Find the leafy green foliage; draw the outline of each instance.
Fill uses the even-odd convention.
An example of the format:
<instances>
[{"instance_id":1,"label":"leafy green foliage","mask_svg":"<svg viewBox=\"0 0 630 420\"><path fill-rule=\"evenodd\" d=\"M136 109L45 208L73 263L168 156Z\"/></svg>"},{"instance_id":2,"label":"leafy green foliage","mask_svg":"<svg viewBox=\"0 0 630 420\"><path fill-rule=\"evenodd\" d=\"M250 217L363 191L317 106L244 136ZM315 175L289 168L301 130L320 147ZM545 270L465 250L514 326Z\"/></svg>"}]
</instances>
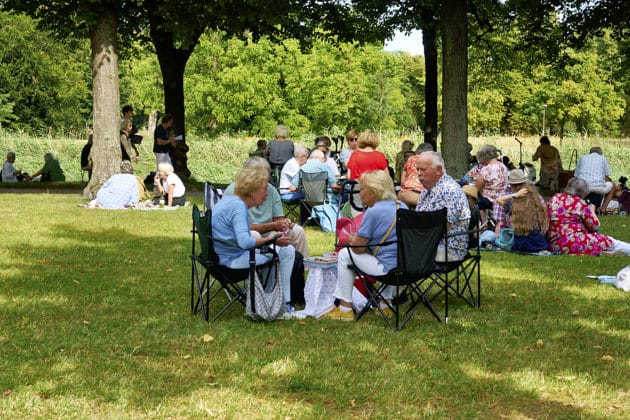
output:
<instances>
[{"instance_id":1,"label":"leafy green foliage","mask_svg":"<svg viewBox=\"0 0 630 420\"><path fill-rule=\"evenodd\" d=\"M68 132L76 132L85 127L85 122L91 113L89 88L90 72L88 67L89 57L84 42L70 41L66 42L54 40L50 34L37 29L33 20L23 15L15 15L0 11L0 43L4 46L0 51L0 99L1 106L0 117L5 122L5 126L13 129L44 133L48 132L50 128Z\"/></svg>"}]
</instances>

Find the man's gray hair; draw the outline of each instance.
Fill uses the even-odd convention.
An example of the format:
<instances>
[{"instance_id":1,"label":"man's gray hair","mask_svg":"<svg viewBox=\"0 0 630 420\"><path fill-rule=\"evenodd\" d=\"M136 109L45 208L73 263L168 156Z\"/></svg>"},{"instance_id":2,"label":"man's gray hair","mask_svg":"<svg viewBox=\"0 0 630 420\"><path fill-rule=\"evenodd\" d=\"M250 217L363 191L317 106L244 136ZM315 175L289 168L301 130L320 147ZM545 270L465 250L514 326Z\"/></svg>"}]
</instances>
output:
<instances>
[{"instance_id":1,"label":"man's gray hair","mask_svg":"<svg viewBox=\"0 0 630 420\"><path fill-rule=\"evenodd\" d=\"M589 192L589 187L587 181L581 178L577 177L573 177L568 181L567 185L564 190L564 193L578 196L585 197Z\"/></svg>"},{"instance_id":2,"label":"man's gray hair","mask_svg":"<svg viewBox=\"0 0 630 420\"><path fill-rule=\"evenodd\" d=\"M243 166L244 168L251 167L249 168L261 167L267 170L270 175L271 173L271 167L268 160L264 158L258 157L251 157L247 159L246 159Z\"/></svg>"},{"instance_id":3,"label":"man's gray hair","mask_svg":"<svg viewBox=\"0 0 630 420\"><path fill-rule=\"evenodd\" d=\"M283 138L287 138L288 136L288 132L287 128L283 125L279 125L275 128L274 133L275 137L277 138L281 137Z\"/></svg>"},{"instance_id":4,"label":"man's gray hair","mask_svg":"<svg viewBox=\"0 0 630 420\"><path fill-rule=\"evenodd\" d=\"M425 151L427 152L422 152L421 155L429 157L433 168L440 166L444 171L445 173L445 164L442 156L439 152L433 151Z\"/></svg>"},{"instance_id":5,"label":"man's gray hair","mask_svg":"<svg viewBox=\"0 0 630 420\"><path fill-rule=\"evenodd\" d=\"M318 149L315 149L311 151L309 158L312 159L322 160L325 157L324 152Z\"/></svg>"},{"instance_id":6,"label":"man's gray hair","mask_svg":"<svg viewBox=\"0 0 630 420\"><path fill-rule=\"evenodd\" d=\"M309 155L309 149L306 147L302 145L296 145L294 149L294 154L292 155L296 158L301 157L308 157Z\"/></svg>"}]
</instances>

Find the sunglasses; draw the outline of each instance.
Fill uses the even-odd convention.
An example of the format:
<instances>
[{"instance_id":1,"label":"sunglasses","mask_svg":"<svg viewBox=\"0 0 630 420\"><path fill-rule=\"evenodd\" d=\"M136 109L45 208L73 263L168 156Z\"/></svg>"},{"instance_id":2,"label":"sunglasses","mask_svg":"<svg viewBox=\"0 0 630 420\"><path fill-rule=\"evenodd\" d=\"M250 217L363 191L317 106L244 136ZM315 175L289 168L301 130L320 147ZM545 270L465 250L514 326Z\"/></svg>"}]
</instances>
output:
<instances>
[{"instance_id":1,"label":"sunglasses","mask_svg":"<svg viewBox=\"0 0 630 420\"><path fill-rule=\"evenodd\" d=\"M359 139L357 138L350 138L349 141L354 142L355 142Z\"/></svg>"}]
</instances>

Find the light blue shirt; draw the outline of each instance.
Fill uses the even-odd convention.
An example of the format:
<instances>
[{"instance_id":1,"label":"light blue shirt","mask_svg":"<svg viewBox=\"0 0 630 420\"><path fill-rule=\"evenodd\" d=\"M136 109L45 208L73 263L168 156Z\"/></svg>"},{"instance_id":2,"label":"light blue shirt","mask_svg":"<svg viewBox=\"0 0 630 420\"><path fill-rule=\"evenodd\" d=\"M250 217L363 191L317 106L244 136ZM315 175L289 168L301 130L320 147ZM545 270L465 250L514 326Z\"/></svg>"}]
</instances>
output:
<instances>
[{"instance_id":1,"label":"light blue shirt","mask_svg":"<svg viewBox=\"0 0 630 420\"><path fill-rule=\"evenodd\" d=\"M131 205L139 202L139 195L138 184L135 175L131 174L115 174L110 177L97 192L96 199L96 203L98 207L109 209L123 209Z\"/></svg>"},{"instance_id":2,"label":"light blue shirt","mask_svg":"<svg viewBox=\"0 0 630 420\"><path fill-rule=\"evenodd\" d=\"M368 239L369 252L376 248L377 243L393 241L393 243L387 245L381 246L376 255L377 260L383 265L385 272L388 272L397 266L397 240L395 223L396 217L397 205L396 201L390 200L376 202L372 207L367 209L364 213L363 219L359 228L358 235ZM393 222L395 226L383 241L384 235L389 229ZM400 208L408 209L404 203L400 203Z\"/></svg>"},{"instance_id":3,"label":"light blue shirt","mask_svg":"<svg viewBox=\"0 0 630 420\"><path fill-rule=\"evenodd\" d=\"M256 240L250 234L248 213L246 204L239 197L232 195L224 195L222 199L216 204L212 212L212 237L234 243L234 245L230 245L217 241L213 241L215 251L219 258L220 264L230 266L231 261L239 257L244 253L255 246Z\"/></svg>"}]
</instances>

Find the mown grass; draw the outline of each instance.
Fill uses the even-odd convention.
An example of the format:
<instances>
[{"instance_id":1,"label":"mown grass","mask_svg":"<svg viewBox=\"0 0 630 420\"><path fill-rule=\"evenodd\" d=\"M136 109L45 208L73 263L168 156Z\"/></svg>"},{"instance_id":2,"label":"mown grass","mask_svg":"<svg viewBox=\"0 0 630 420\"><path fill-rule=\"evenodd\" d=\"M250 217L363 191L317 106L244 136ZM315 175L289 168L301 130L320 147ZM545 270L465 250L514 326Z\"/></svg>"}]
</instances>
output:
<instances>
[{"instance_id":1,"label":"mown grass","mask_svg":"<svg viewBox=\"0 0 630 420\"><path fill-rule=\"evenodd\" d=\"M4 418L63 417L86 418L344 418L491 417L528 418L555 417L628 418L630 414L630 339L628 294L584 276L613 274L630 262L627 257L535 257L501 253L483 253L482 306L477 310L452 299L449 324L439 324L423 309L400 334L392 332L374 315L355 323L307 319L263 324L248 321L236 306L211 325L189 312L190 262L190 207L169 211L100 211L76 207L81 195L33 194L3 194L0 207L4 220L0 264L0 416ZM603 232L630 241L629 219L621 216L604 217ZM307 234L314 255L331 250L335 237L308 227Z\"/></svg>"},{"instance_id":2,"label":"mown grass","mask_svg":"<svg viewBox=\"0 0 630 420\"><path fill-rule=\"evenodd\" d=\"M255 150L257 138L247 137L232 137L222 136L210 139L191 136L187 141L190 150L188 154L188 166L192 173L191 182L211 181L216 184L229 184L251 150ZM69 138L59 139L26 137L19 134L0 130L0 138L6 151L12 150L17 153L16 167L23 170L33 173L43 166L43 153L51 151L58 157L67 177L67 181L80 183L82 179L80 167L80 152L86 140ZM562 140L551 137L552 142L560 151L565 168L569 167L572 150L578 150L578 157L588 152L590 146L601 145L611 165L611 176L615 181L622 175L627 176L630 165L630 156L627 152L628 139L598 139L566 138ZM468 140L473 146L473 152L486 143L495 145L517 165L522 154L522 162L529 162L538 145L538 137L518 137L524 145L520 146L514 137L472 137ZM401 136L393 133L383 133L381 149L393 164L402 140L408 138L415 142L416 147L422 140L418 133ZM152 137L144 133L144 142L139 146L140 156L139 163L135 165L135 173L144 177L154 169L155 161L152 152ZM315 135L306 135L293 141L311 147ZM538 169L540 162L533 162ZM341 133L326 133L335 136ZM572 168L576 167L573 161Z\"/></svg>"}]
</instances>

